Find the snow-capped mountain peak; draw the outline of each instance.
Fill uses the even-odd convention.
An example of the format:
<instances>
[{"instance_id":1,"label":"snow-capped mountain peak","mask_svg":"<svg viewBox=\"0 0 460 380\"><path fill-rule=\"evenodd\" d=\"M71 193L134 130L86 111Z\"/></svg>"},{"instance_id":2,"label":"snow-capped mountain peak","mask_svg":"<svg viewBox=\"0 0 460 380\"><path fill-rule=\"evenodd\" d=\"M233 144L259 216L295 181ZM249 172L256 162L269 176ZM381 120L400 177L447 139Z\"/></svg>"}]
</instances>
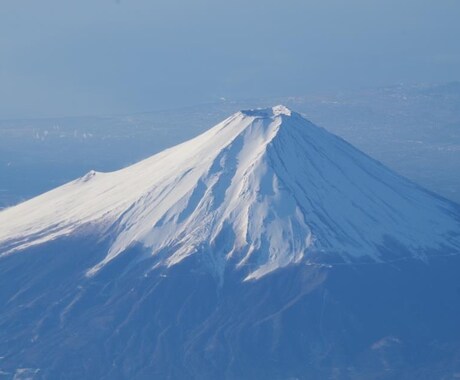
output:
<instances>
[{"instance_id":1,"label":"snow-capped mountain peak","mask_svg":"<svg viewBox=\"0 0 460 380\"><path fill-rule=\"evenodd\" d=\"M291 116L293 112L287 107L283 105L278 105L271 108L260 109L246 110L241 111L242 114L249 116L266 117L264 118L270 117L274 117L283 115L286 116Z\"/></svg>"},{"instance_id":2,"label":"snow-capped mountain peak","mask_svg":"<svg viewBox=\"0 0 460 380\"><path fill-rule=\"evenodd\" d=\"M335 254L343 260L383 260L397 246L399 252L422 258L441 247L447 252L458 250L460 226L456 206L422 189L392 172L343 141L283 106L273 108L241 111L196 138L164 151L136 164L112 173L91 172L76 180L24 203L0 212L0 254L6 255L71 234L98 234L111 242L105 259L88 270L88 275L94 275L106 265L134 246L141 245L153 261L152 266L177 264L192 255L199 255L205 265L220 277L229 265L243 271L247 279L256 279L279 268L298 263L306 263L323 255Z\"/></svg>"}]
</instances>

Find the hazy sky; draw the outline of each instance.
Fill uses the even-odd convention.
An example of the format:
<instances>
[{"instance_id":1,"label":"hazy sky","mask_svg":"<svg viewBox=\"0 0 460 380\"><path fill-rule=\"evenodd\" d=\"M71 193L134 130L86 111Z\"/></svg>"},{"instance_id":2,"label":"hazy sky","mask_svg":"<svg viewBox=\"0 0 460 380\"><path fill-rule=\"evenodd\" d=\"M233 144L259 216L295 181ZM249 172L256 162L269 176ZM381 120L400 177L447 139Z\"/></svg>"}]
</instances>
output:
<instances>
[{"instance_id":1,"label":"hazy sky","mask_svg":"<svg viewBox=\"0 0 460 380\"><path fill-rule=\"evenodd\" d=\"M119 113L143 111L213 101L223 97L231 99L285 95L297 95L321 91L368 87L406 82L441 82L460 80L460 0L454 0L226 0L0 0L0 118Z\"/></svg>"}]
</instances>

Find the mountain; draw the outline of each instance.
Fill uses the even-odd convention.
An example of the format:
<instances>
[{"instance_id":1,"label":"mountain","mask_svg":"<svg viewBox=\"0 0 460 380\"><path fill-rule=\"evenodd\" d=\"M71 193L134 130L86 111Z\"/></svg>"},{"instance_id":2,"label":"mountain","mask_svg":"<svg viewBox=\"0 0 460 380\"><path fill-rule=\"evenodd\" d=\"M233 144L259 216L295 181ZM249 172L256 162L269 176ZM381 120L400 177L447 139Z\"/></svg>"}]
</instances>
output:
<instances>
[{"instance_id":1,"label":"mountain","mask_svg":"<svg viewBox=\"0 0 460 380\"><path fill-rule=\"evenodd\" d=\"M460 282L458 277L460 246L460 207L406 180L345 142L284 106L241 111L201 135L129 167L110 173L90 172L83 177L23 203L0 212L0 301L3 306L0 317L0 370L7 376L28 376L32 378L85 378L106 379L181 378L277 379L300 378L414 378L453 377L460 374Z\"/></svg>"}]
</instances>

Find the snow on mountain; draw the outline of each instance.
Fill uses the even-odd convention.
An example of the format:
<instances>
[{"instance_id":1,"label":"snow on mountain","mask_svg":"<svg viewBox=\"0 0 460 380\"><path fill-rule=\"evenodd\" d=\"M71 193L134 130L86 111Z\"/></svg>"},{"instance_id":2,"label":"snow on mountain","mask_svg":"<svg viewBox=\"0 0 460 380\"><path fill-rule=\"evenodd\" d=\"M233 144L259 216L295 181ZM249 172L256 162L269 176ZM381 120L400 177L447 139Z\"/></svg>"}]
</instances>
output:
<instances>
[{"instance_id":1,"label":"snow on mountain","mask_svg":"<svg viewBox=\"0 0 460 380\"><path fill-rule=\"evenodd\" d=\"M237 113L198 137L169 149L129 167L110 173L91 172L83 177L28 201L0 212L0 256L14 254L26 248L71 234L97 234L110 240L110 248L104 260L88 270L87 275L95 275L102 267L133 246L140 244L150 253L156 265L171 266L194 254L200 254L207 265L219 276L230 262L238 268L245 268L248 279L256 279L281 267L311 260L330 253L336 254L346 261L362 259L380 261L396 246L403 252L425 260L430 253L442 248L445 254L460 250L460 225L458 207L401 177L322 128L315 126L298 114L282 106L268 109L247 110Z\"/></svg>"}]
</instances>

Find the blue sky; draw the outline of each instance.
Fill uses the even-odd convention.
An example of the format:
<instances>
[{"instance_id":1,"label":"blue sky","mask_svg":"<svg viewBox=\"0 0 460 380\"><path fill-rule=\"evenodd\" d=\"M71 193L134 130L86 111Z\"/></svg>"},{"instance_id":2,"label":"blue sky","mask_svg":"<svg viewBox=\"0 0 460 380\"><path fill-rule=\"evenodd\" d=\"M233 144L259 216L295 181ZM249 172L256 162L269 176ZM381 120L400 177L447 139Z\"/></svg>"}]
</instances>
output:
<instances>
[{"instance_id":1,"label":"blue sky","mask_svg":"<svg viewBox=\"0 0 460 380\"><path fill-rule=\"evenodd\" d=\"M384 1L362 0L283 0L226 1L214 0L80 0L76 1L40 0L1 0L0 9L0 118L9 118L122 113L146 111L215 101L222 97L233 99L293 95L415 82L443 82L460 80L460 22L460 2L456 0L388 0Z\"/></svg>"}]
</instances>

